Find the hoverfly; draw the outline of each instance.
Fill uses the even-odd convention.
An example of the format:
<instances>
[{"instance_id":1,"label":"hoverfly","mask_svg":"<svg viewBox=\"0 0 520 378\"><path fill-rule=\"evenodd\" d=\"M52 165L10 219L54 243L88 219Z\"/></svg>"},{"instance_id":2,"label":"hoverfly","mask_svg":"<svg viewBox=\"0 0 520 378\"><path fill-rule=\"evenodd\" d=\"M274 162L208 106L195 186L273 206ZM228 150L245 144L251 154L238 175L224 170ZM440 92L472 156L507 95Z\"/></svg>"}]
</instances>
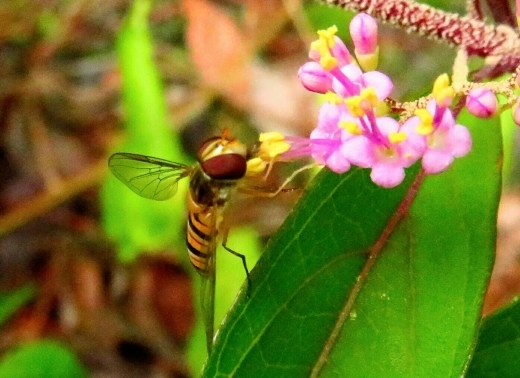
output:
<instances>
[{"instance_id":1,"label":"hoverfly","mask_svg":"<svg viewBox=\"0 0 520 378\"><path fill-rule=\"evenodd\" d=\"M116 153L111 156L108 163L111 172L130 189L141 197L160 201L169 199L176 193L178 181L185 177L189 177L189 192L187 198L188 215L186 243L191 263L203 279L202 303L205 323L208 353L211 351L214 333L215 258L216 240L225 205L240 179L245 176L247 167L247 147L239 141L228 137L226 130L221 136L210 138L203 143L197 154L197 164L189 166L153 157L129 153ZM224 235L223 247L241 259L249 282L249 272L247 268L245 256L226 247Z\"/></svg>"}]
</instances>

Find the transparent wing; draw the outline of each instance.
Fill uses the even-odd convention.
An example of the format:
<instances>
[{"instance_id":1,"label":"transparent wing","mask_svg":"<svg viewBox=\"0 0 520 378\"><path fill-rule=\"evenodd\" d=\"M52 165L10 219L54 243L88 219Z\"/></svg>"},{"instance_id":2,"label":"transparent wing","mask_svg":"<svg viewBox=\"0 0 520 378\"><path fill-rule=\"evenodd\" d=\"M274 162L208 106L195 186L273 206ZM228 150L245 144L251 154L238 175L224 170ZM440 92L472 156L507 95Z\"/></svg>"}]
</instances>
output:
<instances>
[{"instance_id":1,"label":"transparent wing","mask_svg":"<svg viewBox=\"0 0 520 378\"><path fill-rule=\"evenodd\" d=\"M162 159L147 156L129 153L116 153L111 156L108 163L111 172L122 182L134 192L142 197L161 201L171 198L176 193L179 180L189 175L191 170L189 166L182 164L172 162Z\"/></svg>"},{"instance_id":2,"label":"transparent wing","mask_svg":"<svg viewBox=\"0 0 520 378\"><path fill-rule=\"evenodd\" d=\"M217 237L218 229L217 220L220 214L221 208L216 206L215 205L211 218L211 227L212 233L210 239L209 254L207 270L201 276L201 304L205 329L207 345L208 355L210 354L213 345L214 331L214 325L215 321L214 317L215 309L215 296L216 274L216 257Z\"/></svg>"}]
</instances>

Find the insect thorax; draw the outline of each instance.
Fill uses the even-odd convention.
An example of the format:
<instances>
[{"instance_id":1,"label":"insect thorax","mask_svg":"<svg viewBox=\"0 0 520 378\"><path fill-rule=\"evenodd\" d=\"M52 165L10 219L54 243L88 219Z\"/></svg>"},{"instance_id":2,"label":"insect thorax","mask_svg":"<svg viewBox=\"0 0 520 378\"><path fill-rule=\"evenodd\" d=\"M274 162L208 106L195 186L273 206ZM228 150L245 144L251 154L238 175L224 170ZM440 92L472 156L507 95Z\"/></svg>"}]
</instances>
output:
<instances>
[{"instance_id":1,"label":"insect thorax","mask_svg":"<svg viewBox=\"0 0 520 378\"><path fill-rule=\"evenodd\" d=\"M197 204L208 206L223 206L227 200L231 191L233 190L236 185L237 179L225 180L217 180L210 178L198 165L192 172L190 176L190 192L193 199Z\"/></svg>"}]
</instances>

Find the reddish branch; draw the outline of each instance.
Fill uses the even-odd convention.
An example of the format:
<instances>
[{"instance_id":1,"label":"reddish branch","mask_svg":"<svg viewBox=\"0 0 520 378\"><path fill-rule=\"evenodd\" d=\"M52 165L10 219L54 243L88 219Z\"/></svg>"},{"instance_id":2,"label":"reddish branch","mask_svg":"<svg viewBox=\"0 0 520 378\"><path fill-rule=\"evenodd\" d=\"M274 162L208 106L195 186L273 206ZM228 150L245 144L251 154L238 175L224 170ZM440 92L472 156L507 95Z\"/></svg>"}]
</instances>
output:
<instances>
[{"instance_id":1,"label":"reddish branch","mask_svg":"<svg viewBox=\"0 0 520 378\"><path fill-rule=\"evenodd\" d=\"M416 33L457 46L464 46L469 54L484 57L493 57L493 61L486 62L493 65L492 76L507 72L513 72L520 63L520 38L516 31L505 25L487 25L482 21L453 13L445 12L427 5L405 0L321 0L323 1L350 10L367 13L381 21L393 24L407 31Z\"/></svg>"}]
</instances>

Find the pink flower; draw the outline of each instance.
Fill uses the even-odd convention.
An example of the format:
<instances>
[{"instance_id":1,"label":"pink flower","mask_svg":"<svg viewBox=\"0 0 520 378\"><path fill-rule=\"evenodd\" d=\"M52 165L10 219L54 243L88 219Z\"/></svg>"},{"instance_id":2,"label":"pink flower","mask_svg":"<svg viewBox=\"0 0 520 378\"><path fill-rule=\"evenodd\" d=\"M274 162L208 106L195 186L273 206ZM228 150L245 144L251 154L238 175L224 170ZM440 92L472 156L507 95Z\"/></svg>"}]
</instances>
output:
<instances>
[{"instance_id":1,"label":"pink flower","mask_svg":"<svg viewBox=\"0 0 520 378\"><path fill-rule=\"evenodd\" d=\"M380 186L388 188L394 187L400 184L404 178L404 169L410 166L420 158L425 148L424 138L414 132L414 128L404 125L400 127L397 121L389 117L378 117L376 125L371 127L378 129L371 134L356 138L353 138L343 143L341 150L351 163L365 168L372 167L371 178L373 182Z\"/></svg>"},{"instance_id":2,"label":"pink flower","mask_svg":"<svg viewBox=\"0 0 520 378\"><path fill-rule=\"evenodd\" d=\"M405 170L421 158L424 171L431 174L441 172L451 165L454 158L466 155L471 149L471 137L466 127L456 124L449 107L456 94L446 74L439 76L435 82L432 93L434 99L430 101L425 109L417 109L415 115L402 124L390 117L378 115L377 110L393 89L393 83L387 75L375 70L366 72L351 62L350 54L342 42L335 35L336 27L318 32L320 38L311 45L310 57L314 60L303 65L299 72L300 81L308 90L324 94L326 100L320 110L317 126L307 138L277 136L276 144L284 147L282 152L267 155L272 159L289 160L310 155L317 164L324 165L336 173L347 172L352 165L371 169L371 179L377 185L388 188L398 186L405 178ZM359 54L365 53L366 63L373 59L369 55L373 53L377 56L377 25L369 15L358 15L351 25L351 33L356 45L356 55L360 64ZM491 91L472 91L468 97L468 107L482 116L488 116L496 111L496 99ZM513 109L515 120L520 122L520 100Z\"/></svg>"},{"instance_id":3,"label":"pink flower","mask_svg":"<svg viewBox=\"0 0 520 378\"><path fill-rule=\"evenodd\" d=\"M422 165L425 172L429 174L436 174L444 171L452 164L455 157L460 157L464 156L471 150L472 144L471 136L467 128L461 125L456 124L450 109L444 109L442 117L433 117L438 118L434 124L432 132L426 135L426 139L427 147L422 159ZM436 101L432 100L427 104L427 109L430 114L434 115L440 111Z\"/></svg>"},{"instance_id":4,"label":"pink flower","mask_svg":"<svg viewBox=\"0 0 520 378\"><path fill-rule=\"evenodd\" d=\"M345 137L346 130L338 128L333 132L326 132L317 128L310 134L310 143L312 147L312 156L316 163L327 166L331 170L336 173L344 173L350 169L351 165L347 158L341 153L342 137Z\"/></svg>"}]
</instances>

